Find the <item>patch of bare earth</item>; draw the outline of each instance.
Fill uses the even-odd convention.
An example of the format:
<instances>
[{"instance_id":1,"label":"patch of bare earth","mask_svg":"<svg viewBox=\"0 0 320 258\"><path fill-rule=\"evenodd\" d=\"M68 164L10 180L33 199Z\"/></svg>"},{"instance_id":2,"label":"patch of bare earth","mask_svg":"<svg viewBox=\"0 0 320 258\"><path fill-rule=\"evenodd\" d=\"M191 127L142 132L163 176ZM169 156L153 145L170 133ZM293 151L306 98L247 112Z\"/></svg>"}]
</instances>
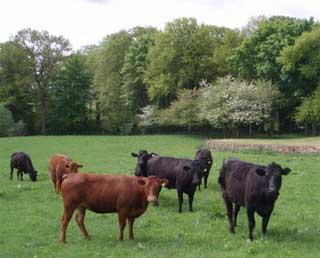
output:
<instances>
[{"instance_id":1,"label":"patch of bare earth","mask_svg":"<svg viewBox=\"0 0 320 258\"><path fill-rule=\"evenodd\" d=\"M205 145L209 148L213 150L236 151L247 150L270 151L272 151L284 153L320 153L320 147L315 146L301 145L296 145L274 144L249 144L233 142L221 140L207 140Z\"/></svg>"}]
</instances>

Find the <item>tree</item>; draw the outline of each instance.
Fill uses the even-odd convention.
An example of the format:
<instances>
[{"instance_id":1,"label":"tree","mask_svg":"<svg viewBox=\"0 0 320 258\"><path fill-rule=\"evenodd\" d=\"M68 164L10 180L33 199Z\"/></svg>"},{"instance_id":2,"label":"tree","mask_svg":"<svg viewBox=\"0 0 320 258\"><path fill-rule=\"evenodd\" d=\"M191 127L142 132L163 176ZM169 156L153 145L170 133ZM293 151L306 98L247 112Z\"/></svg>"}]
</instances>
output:
<instances>
[{"instance_id":1,"label":"tree","mask_svg":"<svg viewBox=\"0 0 320 258\"><path fill-rule=\"evenodd\" d=\"M258 23L258 28L254 30L250 37L245 39L235 53L232 60L234 67L240 77L249 80L254 79L269 80L273 83L281 83L285 79L281 77L281 70L282 66L276 61L281 52L286 46L293 45L296 38L306 31L310 31L314 25L313 19L308 20L304 19L298 19L289 17L277 16L273 16L266 20L263 20Z\"/></svg>"},{"instance_id":2,"label":"tree","mask_svg":"<svg viewBox=\"0 0 320 258\"><path fill-rule=\"evenodd\" d=\"M319 127L320 121L320 87L319 85L312 95L304 99L302 103L297 109L297 111L295 115L295 118L298 123L304 123L305 125L305 129L307 129L307 126L311 124L312 126L312 135L316 135L317 131L316 129L318 125Z\"/></svg>"},{"instance_id":3,"label":"tree","mask_svg":"<svg viewBox=\"0 0 320 258\"><path fill-rule=\"evenodd\" d=\"M92 100L92 92L91 88L92 84L92 75L86 66L86 57L79 53L75 53L68 57L64 62L64 63L56 74L52 81L50 90L51 102L49 120L49 128L52 133L64 134L81 133L87 132L88 128L89 113L89 107Z\"/></svg>"},{"instance_id":4,"label":"tree","mask_svg":"<svg viewBox=\"0 0 320 258\"><path fill-rule=\"evenodd\" d=\"M250 135L252 126L257 126L266 125L269 123L274 106L279 95L279 93L277 89L269 83L260 81L250 83L229 77L224 78L220 78L213 84L203 89L201 104L201 117L209 122L213 127L223 129L225 133L236 129L236 135L239 136L239 128L246 126L249 128L249 133Z\"/></svg>"},{"instance_id":5,"label":"tree","mask_svg":"<svg viewBox=\"0 0 320 258\"><path fill-rule=\"evenodd\" d=\"M101 105L101 112L105 128L111 132L115 133L119 133L124 125L127 123L131 123L131 115L130 110L127 109L123 96L123 88L120 86L123 85L123 75L121 74L126 54L131 43L131 35L126 31L120 31L120 32L107 36L102 43L95 54L97 65L94 76L94 87L98 95L98 100Z\"/></svg>"},{"instance_id":6,"label":"tree","mask_svg":"<svg viewBox=\"0 0 320 258\"><path fill-rule=\"evenodd\" d=\"M156 36L155 43L150 49L148 57L150 63L145 72L145 81L148 87L148 95L152 102L161 107L168 107L171 101L175 99L179 89L192 89L198 86L200 81L204 79L211 81L215 79L217 75L213 60L214 47L218 46L220 41L226 29L213 26L202 25L198 25L196 20L191 18L180 18L166 24L164 31Z\"/></svg>"},{"instance_id":7,"label":"tree","mask_svg":"<svg viewBox=\"0 0 320 258\"><path fill-rule=\"evenodd\" d=\"M2 104L0 104L0 136L9 136L22 134L24 130L24 125L22 121L18 121L16 124L14 121L11 112Z\"/></svg>"},{"instance_id":8,"label":"tree","mask_svg":"<svg viewBox=\"0 0 320 258\"><path fill-rule=\"evenodd\" d=\"M134 114L142 107L146 106L149 102L147 94L147 88L144 82L143 77L144 79L145 70L148 65L147 56L149 49L154 43L155 34L159 32L154 28L145 28L137 27L132 30L132 41L125 56L123 67L121 73L123 77L123 95L127 108Z\"/></svg>"},{"instance_id":9,"label":"tree","mask_svg":"<svg viewBox=\"0 0 320 258\"><path fill-rule=\"evenodd\" d=\"M26 130L29 134L34 132L34 115L33 108L34 100L33 102L34 93L32 87L32 70L28 58L27 52L19 45L13 41L9 41L0 45L0 100L12 113L14 121L23 121L26 125Z\"/></svg>"},{"instance_id":10,"label":"tree","mask_svg":"<svg viewBox=\"0 0 320 258\"><path fill-rule=\"evenodd\" d=\"M192 90L182 89L178 91L178 96L176 100L172 102L170 106L166 109L161 110L158 114L158 125L164 126L183 127L187 128L189 132L192 127L200 127L205 123L199 117L200 110L199 95L200 94L198 90Z\"/></svg>"},{"instance_id":11,"label":"tree","mask_svg":"<svg viewBox=\"0 0 320 258\"><path fill-rule=\"evenodd\" d=\"M291 116L293 111L299 104L299 99L295 97L296 88L295 83L296 79L295 74L285 72L282 68L282 64L278 62L278 58L283 49L294 44L296 38L298 38L303 32L312 30L315 25L314 19L299 19L288 17L278 16L274 16L258 23L258 27L254 30L250 37L244 39L241 45L230 59L236 76L246 80L261 80L268 81L277 86L282 94L283 98L279 107L277 123L281 122L282 128L289 128L292 120Z\"/></svg>"},{"instance_id":12,"label":"tree","mask_svg":"<svg viewBox=\"0 0 320 258\"><path fill-rule=\"evenodd\" d=\"M42 134L46 134L47 128L48 106L48 93L50 82L54 75L55 70L57 66L62 60L65 55L70 49L69 41L60 36L59 37L50 35L47 31L36 31L38 30L25 29L20 31L19 31L15 37L15 41L24 49L28 52L28 59L32 68L34 84L40 104L41 124L41 130Z\"/></svg>"},{"instance_id":13,"label":"tree","mask_svg":"<svg viewBox=\"0 0 320 258\"><path fill-rule=\"evenodd\" d=\"M317 27L311 31L304 32L301 36L296 39L294 45L285 47L280 54L280 57L277 59L279 63L283 65L283 71L288 72L286 73L294 74L296 79L294 85L296 86L295 95L298 96L303 97L311 95L320 81L320 76L319 72L320 68L320 27Z\"/></svg>"}]
</instances>

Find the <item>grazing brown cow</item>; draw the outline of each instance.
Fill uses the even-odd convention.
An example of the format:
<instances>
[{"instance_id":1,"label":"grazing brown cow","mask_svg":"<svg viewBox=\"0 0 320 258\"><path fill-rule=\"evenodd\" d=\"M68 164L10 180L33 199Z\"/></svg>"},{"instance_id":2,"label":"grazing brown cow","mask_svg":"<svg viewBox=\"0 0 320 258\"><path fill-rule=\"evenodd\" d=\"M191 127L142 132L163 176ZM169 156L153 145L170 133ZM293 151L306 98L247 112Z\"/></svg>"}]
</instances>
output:
<instances>
[{"instance_id":1,"label":"grazing brown cow","mask_svg":"<svg viewBox=\"0 0 320 258\"><path fill-rule=\"evenodd\" d=\"M78 168L83 167L82 165L76 164L78 163L72 161L72 159L67 156L63 154L56 154L49 158L49 168L51 175L51 177L56 193L59 193L61 188L62 176L65 174L78 172Z\"/></svg>"},{"instance_id":2,"label":"grazing brown cow","mask_svg":"<svg viewBox=\"0 0 320 258\"><path fill-rule=\"evenodd\" d=\"M169 181L165 179L160 179L154 176L148 177L125 176L100 174L79 173L75 174L68 174L63 176L63 181L61 186L61 190L64 208L64 212L61 221L61 232L60 241L65 243L66 239L66 230L69 222L76 209L76 221L82 233L86 239L90 239L84 224L84 220L86 209L90 210L97 213L118 213L119 225L120 232L119 236L119 240L123 240L123 232L126 225L126 220L128 220L129 228L129 239L134 239L133 232L133 227L134 219L143 214L147 208L149 202L156 202L158 197L161 186L165 186Z\"/></svg>"}]
</instances>

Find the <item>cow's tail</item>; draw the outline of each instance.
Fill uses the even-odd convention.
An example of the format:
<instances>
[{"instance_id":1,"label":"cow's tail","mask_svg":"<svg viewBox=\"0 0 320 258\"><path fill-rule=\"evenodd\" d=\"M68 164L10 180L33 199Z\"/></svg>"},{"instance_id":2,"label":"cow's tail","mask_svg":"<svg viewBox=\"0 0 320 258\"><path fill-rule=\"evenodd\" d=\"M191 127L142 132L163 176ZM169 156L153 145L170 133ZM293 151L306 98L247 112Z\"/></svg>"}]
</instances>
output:
<instances>
[{"instance_id":1,"label":"cow's tail","mask_svg":"<svg viewBox=\"0 0 320 258\"><path fill-rule=\"evenodd\" d=\"M225 180L226 164L225 159L223 159L223 163L220 169L219 173L218 182L223 189L226 189Z\"/></svg>"}]
</instances>

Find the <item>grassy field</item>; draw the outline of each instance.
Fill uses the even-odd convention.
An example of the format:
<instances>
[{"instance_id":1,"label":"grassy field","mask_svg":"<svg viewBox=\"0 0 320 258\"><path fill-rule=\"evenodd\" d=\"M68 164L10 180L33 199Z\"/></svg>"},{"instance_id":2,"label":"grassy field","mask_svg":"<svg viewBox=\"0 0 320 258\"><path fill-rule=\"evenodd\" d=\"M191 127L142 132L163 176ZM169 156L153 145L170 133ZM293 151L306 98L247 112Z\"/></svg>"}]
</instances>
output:
<instances>
[{"instance_id":1,"label":"grassy field","mask_svg":"<svg viewBox=\"0 0 320 258\"><path fill-rule=\"evenodd\" d=\"M55 153L65 153L84 165L83 171L124 174L133 174L136 160L130 156L130 152L146 149L164 155L193 158L196 147L204 143L204 138L193 136L158 136L87 136L0 138L0 257L210 257L319 257L320 221L319 165L320 157L316 155L296 155L248 152L238 153L214 152L214 165L209 178L209 189L196 193L194 203L194 213L189 213L186 196L182 214L178 213L176 191L164 189L161 193L159 207L150 206L144 215L135 221L135 241L127 241L127 227L125 231L125 241L121 242L117 241L118 231L118 220L116 214L99 215L87 211L86 222L88 231L92 238L89 242L84 240L74 220L69 225L67 233L67 245L59 244L60 219L62 212L62 203L60 198L54 194L52 184L49 180L47 166L48 157ZM249 161L265 164L274 161L292 169L291 174L284 178L280 196L269 224L268 233L264 238L261 234L261 219L256 215L257 224L254 233L255 241L247 244L247 220L245 210L240 210L236 235L229 234L225 209L217 183L217 174L223 158L236 157ZM39 182L32 183L26 175L24 181L9 180L9 157L13 151L25 151L32 157L34 165L39 172Z\"/></svg>"}]
</instances>

